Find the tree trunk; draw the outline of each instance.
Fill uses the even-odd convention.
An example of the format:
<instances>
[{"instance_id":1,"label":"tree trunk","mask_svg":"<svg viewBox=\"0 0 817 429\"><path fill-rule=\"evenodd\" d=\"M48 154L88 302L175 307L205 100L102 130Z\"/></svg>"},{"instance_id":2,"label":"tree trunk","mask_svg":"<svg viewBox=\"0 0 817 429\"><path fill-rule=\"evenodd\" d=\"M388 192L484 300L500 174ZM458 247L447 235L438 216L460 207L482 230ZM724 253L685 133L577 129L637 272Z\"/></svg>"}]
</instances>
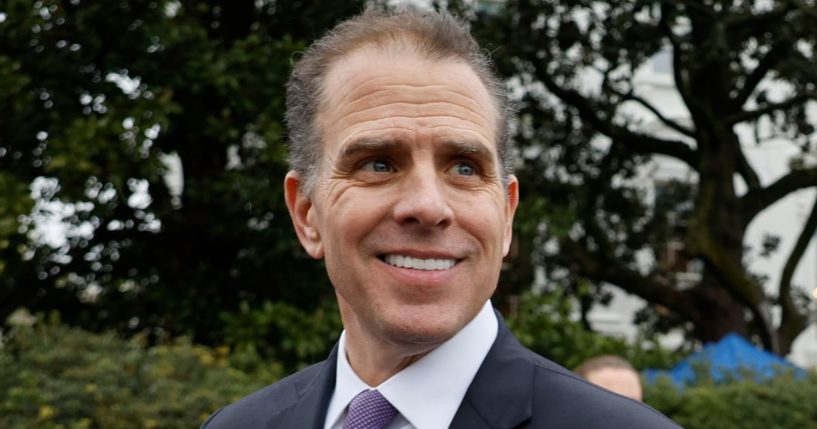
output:
<instances>
[{"instance_id":1,"label":"tree trunk","mask_svg":"<svg viewBox=\"0 0 817 429\"><path fill-rule=\"evenodd\" d=\"M709 275L705 275L705 279L697 286L688 291L695 310L694 314L687 315L689 320L694 324L693 335L702 342L716 342L726 335L732 332L745 336L749 336L750 330L744 318L744 307L728 294L724 288L717 284L716 280Z\"/></svg>"}]
</instances>

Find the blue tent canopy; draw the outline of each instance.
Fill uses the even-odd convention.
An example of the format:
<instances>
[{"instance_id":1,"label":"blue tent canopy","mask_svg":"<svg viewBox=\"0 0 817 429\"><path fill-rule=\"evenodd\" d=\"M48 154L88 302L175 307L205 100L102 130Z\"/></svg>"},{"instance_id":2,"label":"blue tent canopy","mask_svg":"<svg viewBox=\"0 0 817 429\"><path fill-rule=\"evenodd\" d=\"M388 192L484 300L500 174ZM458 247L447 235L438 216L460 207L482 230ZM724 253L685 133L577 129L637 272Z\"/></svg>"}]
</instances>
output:
<instances>
[{"instance_id":1,"label":"blue tent canopy","mask_svg":"<svg viewBox=\"0 0 817 429\"><path fill-rule=\"evenodd\" d=\"M716 343L707 343L703 349L693 354L673 368L667 371L654 369L648 369L643 372L647 383L653 383L661 376L667 375L675 385L680 386L694 384L696 380L696 368L709 368L709 373L713 381L720 382L734 379L738 380L746 378L747 372L759 380L767 379L786 371L791 371L798 377L805 377L805 371L784 359L756 347L738 334L730 333Z\"/></svg>"}]
</instances>

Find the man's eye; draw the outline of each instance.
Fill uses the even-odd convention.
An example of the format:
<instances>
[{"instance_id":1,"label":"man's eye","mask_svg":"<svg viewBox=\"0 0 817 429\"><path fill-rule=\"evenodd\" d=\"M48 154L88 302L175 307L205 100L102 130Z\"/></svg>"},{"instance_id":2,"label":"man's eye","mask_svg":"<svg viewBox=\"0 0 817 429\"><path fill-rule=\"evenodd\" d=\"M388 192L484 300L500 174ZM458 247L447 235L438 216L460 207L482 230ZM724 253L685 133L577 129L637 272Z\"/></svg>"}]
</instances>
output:
<instances>
[{"instance_id":1,"label":"man's eye","mask_svg":"<svg viewBox=\"0 0 817 429\"><path fill-rule=\"evenodd\" d=\"M371 160L362 165L362 170L382 173L383 172L391 172L395 170L390 163L384 160L380 159L374 159L376 160Z\"/></svg>"},{"instance_id":2,"label":"man's eye","mask_svg":"<svg viewBox=\"0 0 817 429\"><path fill-rule=\"evenodd\" d=\"M458 162L451 168L451 172L458 175L465 176L472 176L477 174L477 170L475 166L471 163L467 162Z\"/></svg>"}]
</instances>

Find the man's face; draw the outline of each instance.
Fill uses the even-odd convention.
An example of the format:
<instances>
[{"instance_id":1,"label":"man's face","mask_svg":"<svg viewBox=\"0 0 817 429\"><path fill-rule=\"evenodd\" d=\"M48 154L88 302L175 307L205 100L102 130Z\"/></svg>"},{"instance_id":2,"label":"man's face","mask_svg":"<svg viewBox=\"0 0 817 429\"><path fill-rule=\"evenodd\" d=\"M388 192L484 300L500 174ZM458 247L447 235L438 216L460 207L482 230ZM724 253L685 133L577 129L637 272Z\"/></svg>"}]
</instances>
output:
<instances>
[{"instance_id":1,"label":"man's face","mask_svg":"<svg viewBox=\"0 0 817 429\"><path fill-rule=\"evenodd\" d=\"M503 256L507 253L511 241L512 221L518 198L518 186L514 177L507 188L503 187L496 145L496 115L488 92L470 67L460 62L428 60L409 52L362 48L344 57L330 68L325 87L326 100L317 116L324 143L322 159L314 189L308 196L297 186L300 180L294 172L287 177L287 200L301 241L312 257L325 258L328 274L335 288L348 336L430 348L450 338L474 317L496 288Z\"/></svg>"}]
</instances>

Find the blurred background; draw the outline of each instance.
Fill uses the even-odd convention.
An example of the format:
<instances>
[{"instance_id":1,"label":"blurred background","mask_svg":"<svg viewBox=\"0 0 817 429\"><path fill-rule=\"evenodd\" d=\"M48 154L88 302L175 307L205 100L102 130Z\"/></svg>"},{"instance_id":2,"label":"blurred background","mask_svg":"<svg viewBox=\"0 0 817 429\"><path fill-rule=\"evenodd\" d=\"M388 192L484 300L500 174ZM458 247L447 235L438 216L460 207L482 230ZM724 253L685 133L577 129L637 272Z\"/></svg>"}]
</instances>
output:
<instances>
[{"instance_id":1,"label":"blurred background","mask_svg":"<svg viewBox=\"0 0 817 429\"><path fill-rule=\"evenodd\" d=\"M374 1L174 0L0 0L0 323L0 428L195 428L213 410L306 365L325 359L341 330L333 293L320 261L311 260L296 241L284 203L282 182L285 172L284 81L300 52L327 29ZM628 359L638 369L668 370L695 352L735 332L754 347L807 370L762 376L747 367L727 377L712 376L708 362L695 364L697 377L678 385L665 378L647 383L645 401L688 428L817 427L817 329L817 247L817 151L817 3L813 0L680 2L667 0L597 1L479 0L417 3L429 8L445 8L471 22L473 33L492 57L519 110L511 126L522 195L513 242L494 300L523 344L571 369L589 356L613 352Z\"/></svg>"}]
</instances>

